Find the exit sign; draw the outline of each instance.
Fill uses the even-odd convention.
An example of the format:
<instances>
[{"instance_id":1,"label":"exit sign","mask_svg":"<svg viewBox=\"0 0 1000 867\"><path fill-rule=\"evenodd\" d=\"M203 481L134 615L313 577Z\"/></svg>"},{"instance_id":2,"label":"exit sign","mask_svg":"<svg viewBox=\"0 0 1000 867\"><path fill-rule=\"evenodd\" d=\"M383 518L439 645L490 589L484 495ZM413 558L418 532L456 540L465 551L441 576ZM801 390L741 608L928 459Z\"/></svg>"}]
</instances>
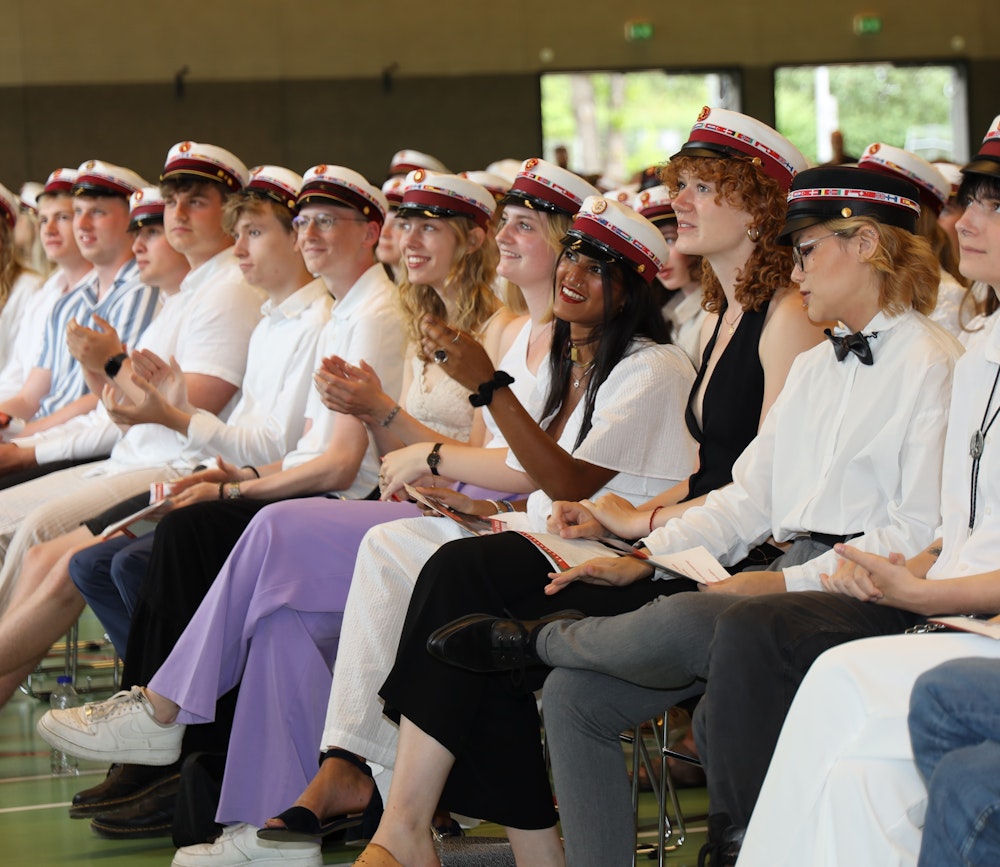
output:
<instances>
[{"instance_id":1,"label":"exit sign","mask_svg":"<svg viewBox=\"0 0 1000 867\"><path fill-rule=\"evenodd\" d=\"M652 39L654 32L654 28L652 22L647 20L634 20L625 22L625 37L627 41L643 41Z\"/></svg>"},{"instance_id":2,"label":"exit sign","mask_svg":"<svg viewBox=\"0 0 1000 867\"><path fill-rule=\"evenodd\" d=\"M856 14L853 20L853 28L856 35L873 35L881 32L883 25L882 19L879 15L871 14Z\"/></svg>"}]
</instances>

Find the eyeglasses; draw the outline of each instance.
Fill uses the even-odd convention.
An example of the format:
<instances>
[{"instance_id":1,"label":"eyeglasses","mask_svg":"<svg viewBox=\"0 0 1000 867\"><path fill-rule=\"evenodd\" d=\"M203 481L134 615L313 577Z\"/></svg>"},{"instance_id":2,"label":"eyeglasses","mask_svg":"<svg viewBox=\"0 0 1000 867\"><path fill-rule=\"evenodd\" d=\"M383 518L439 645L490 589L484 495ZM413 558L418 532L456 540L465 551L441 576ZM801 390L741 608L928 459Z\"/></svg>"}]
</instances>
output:
<instances>
[{"instance_id":1,"label":"eyeglasses","mask_svg":"<svg viewBox=\"0 0 1000 867\"><path fill-rule=\"evenodd\" d=\"M805 260L814 247L824 240L834 237L842 236L843 232L834 232L828 235L806 241L802 243L792 243L792 256L794 265L801 270L805 270L804 266Z\"/></svg>"},{"instance_id":2,"label":"eyeglasses","mask_svg":"<svg viewBox=\"0 0 1000 867\"><path fill-rule=\"evenodd\" d=\"M292 218L292 226L299 232L305 232L314 222L317 229L322 232L328 232L333 230L338 223L361 223L369 221L363 219L332 216L325 214L318 214L314 216L299 215Z\"/></svg>"}]
</instances>

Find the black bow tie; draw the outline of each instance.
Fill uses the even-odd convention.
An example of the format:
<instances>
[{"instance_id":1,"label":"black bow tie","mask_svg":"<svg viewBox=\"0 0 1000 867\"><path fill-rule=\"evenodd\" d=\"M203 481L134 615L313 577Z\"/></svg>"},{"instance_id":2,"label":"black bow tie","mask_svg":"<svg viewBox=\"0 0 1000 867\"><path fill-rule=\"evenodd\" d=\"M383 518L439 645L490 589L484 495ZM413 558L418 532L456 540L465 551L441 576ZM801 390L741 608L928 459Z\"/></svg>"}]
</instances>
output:
<instances>
[{"instance_id":1,"label":"black bow tie","mask_svg":"<svg viewBox=\"0 0 1000 867\"><path fill-rule=\"evenodd\" d=\"M868 341L868 337L877 338L877 331L868 336L858 332L841 336L834 335L829 328L823 332L833 345L837 360L842 362L850 352L855 354L863 365L873 365L873 355Z\"/></svg>"}]
</instances>

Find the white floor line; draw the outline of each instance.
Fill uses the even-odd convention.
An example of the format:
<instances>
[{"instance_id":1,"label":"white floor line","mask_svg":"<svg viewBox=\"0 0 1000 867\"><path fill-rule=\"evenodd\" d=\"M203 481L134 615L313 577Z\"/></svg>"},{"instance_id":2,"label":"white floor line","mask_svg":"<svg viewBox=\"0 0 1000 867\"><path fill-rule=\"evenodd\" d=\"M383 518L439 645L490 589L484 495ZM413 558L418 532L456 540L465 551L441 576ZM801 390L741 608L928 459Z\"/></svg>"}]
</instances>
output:
<instances>
[{"instance_id":1,"label":"white floor line","mask_svg":"<svg viewBox=\"0 0 1000 867\"><path fill-rule=\"evenodd\" d=\"M53 779L52 774L41 774L8 778L0 778L0 784L16 783L49 779ZM107 774L107 770L96 769L94 770L83 770L77 775L73 775L81 778L88 776L103 775Z\"/></svg>"},{"instance_id":2,"label":"white floor line","mask_svg":"<svg viewBox=\"0 0 1000 867\"><path fill-rule=\"evenodd\" d=\"M54 802L54 803L4 808L0 808L0 814L15 813L38 810L56 808L69 807L71 802Z\"/></svg>"}]
</instances>

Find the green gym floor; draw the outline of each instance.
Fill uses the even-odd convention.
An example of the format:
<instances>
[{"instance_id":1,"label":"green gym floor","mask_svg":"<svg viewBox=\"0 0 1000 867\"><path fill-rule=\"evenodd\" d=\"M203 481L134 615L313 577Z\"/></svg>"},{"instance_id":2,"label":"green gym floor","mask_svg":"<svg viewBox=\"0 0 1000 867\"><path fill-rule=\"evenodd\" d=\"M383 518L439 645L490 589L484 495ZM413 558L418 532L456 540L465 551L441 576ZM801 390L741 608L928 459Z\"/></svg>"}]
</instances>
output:
<instances>
[{"instance_id":1,"label":"green gym floor","mask_svg":"<svg viewBox=\"0 0 1000 867\"><path fill-rule=\"evenodd\" d=\"M35 723L48 707L48 702L19 693L0 712L0 866L5 867L46 867L71 864L77 867L130 867L134 865L169 866L174 850L168 837L126 842L102 839L91 832L88 820L71 820L66 811L74 792L98 784L107 767L81 760L79 776L55 777L50 774L48 746L35 734ZM707 800L704 788L680 791L682 811L688 820L686 839L667 859L671 867L694 867L704 837ZM102 647L81 654L77 681L84 690L89 682L96 698L110 693L111 659ZM45 667L45 673L33 679L32 688L43 695L54 684L56 675L62 673L63 659L54 657ZM652 824L649 829L640 831L640 842L655 843L655 804L652 794L642 795L641 815ZM323 851L326 865L351 865L359 850L330 846ZM503 833L497 826L483 825L469 833L495 836ZM83 636L96 634L96 624L85 616L80 628ZM637 864L655 864L655 853L650 860L640 854Z\"/></svg>"}]
</instances>

